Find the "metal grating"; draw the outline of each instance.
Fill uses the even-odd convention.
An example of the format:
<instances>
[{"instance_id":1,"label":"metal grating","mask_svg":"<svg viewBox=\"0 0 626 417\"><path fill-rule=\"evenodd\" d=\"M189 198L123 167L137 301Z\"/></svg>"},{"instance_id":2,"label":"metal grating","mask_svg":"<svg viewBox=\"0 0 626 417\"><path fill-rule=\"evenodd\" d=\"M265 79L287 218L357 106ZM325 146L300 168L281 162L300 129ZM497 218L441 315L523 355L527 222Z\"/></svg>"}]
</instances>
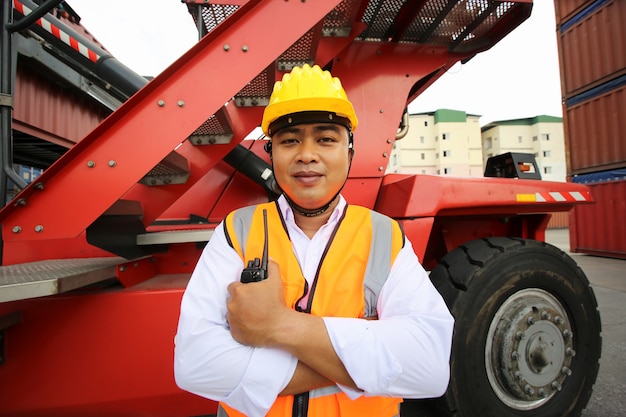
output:
<instances>
[{"instance_id":1,"label":"metal grating","mask_svg":"<svg viewBox=\"0 0 626 417\"><path fill-rule=\"evenodd\" d=\"M207 34L208 33L215 29L215 28L238 10L239 6L233 5L205 4L201 6L202 22ZM192 12L196 26L198 23L196 14ZM193 5L187 5L191 12Z\"/></svg>"},{"instance_id":2,"label":"metal grating","mask_svg":"<svg viewBox=\"0 0 626 417\"><path fill-rule=\"evenodd\" d=\"M495 2L491 2L493 7L491 8L496 10L491 11L484 21L476 28L473 32L474 37L478 38L482 37L488 33L501 19L506 13L510 11L514 4L513 2Z\"/></svg>"},{"instance_id":3,"label":"metal grating","mask_svg":"<svg viewBox=\"0 0 626 417\"><path fill-rule=\"evenodd\" d=\"M400 10L405 3L405 0L394 0L390 1L378 0L369 2L362 18L362 22L366 23L367 28L360 37L361 39L379 41L385 39Z\"/></svg>"},{"instance_id":4,"label":"metal grating","mask_svg":"<svg viewBox=\"0 0 626 417\"><path fill-rule=\"evenodd\" d=\"M463 0L454 2L446 0L430 0L426 2L417 10L411 10L404 0L387 1L379 0L369 2L362 18L363 22L367 24L367 28L359 38L364 40L385 41L398 34L394 32L398 16L404 13L416 13L407 30L398 41L409 43L419 43L446 46L452 49L460 44L483 36L514 6L513 2L504 2L493 0Z\"/></svg>"},{"instance_id":5,"label":"metal grating","mask_svg":"<svg viewBox=\"0 0 626 417\"><path fill-rule=\"evenodd\" d=\"M128 261L119 257L113 258L95 258L50 260L0 267L0 302L37 297L65 292L116 277L116 266Z\"/></svg>"},{"instance_id":6,"label":"metal grating","mask_svg":"<svg viewBox=\"0 0 626 417\"><path fill-rule=\"evenodd\" d=\"M233 134L229 120L223 107L217 113L211 116L197 129L192 134L189 138L192 144L196 145L217 144L223 144L228 143L232 140Z\"/></svg>"},{"instance_id":7,"label":"metal grating","mask_svg":"<svg viewBox=\"0 0 626 417\"><path fill-rule=\"evenodd\" d=\"M272 75L274 73L273 68L262 72L259 74L240 91L235 97L235 104L240 107L261 106L266 106L269 102L269 97L273 88L274 76L270 77L270 70Z\"/></svg>"},{"instance_id":8,"label":"metal grating","mask_svg":"<svg viewBox=\"0 0 626 417\"><path fill-rule=\"evenodd\" d=\"M151 169L139 182L145 185L151 186L175 184L183 184L189 179L189 169L187 160L183 157L175 152L172 152L156 166Z\"/></svg>"},{"instance_id":9,"label":"metal grating","mask_svg":"<svg viewBox=\"0 0 626 417\"><path fill-rule=\"evenodd\" d=\"M314 63L314 37L315 29L312 29L304 35L278 58L278 69L282 71L290 71L293 67L307 63L311 65Z\"/></svg>"},{"instance_id":10,"label":"metal grating","mask_svg":"<svg viewBox=\"0 0 626 417\"><path fill-rule=\"evenodd\" d=\"M403 41L426 43L438 45L447 45L464 41L468 41L479 36L476 30L467 32L477 20L482 21L477 27L482 34L494 25L498 18L513 5L509 2L500 3L489 0L469 0L456 2L446 15L442 17L442 12L449 6L449 2L442 0L432 0L426 3L411 25L406 37Z\"/></svg>"},{"instance_id":11,"label":"metal grating","mask_svg":"<svg viewBox=\"0 0 626 417\"><path fill-rule=\"evenodd\" d=\"M344 0L323 19L323 36L334 37L348 36L351 30L353 22L353 15L352 13L358 0Z\"/></svg>"}]
</instances>

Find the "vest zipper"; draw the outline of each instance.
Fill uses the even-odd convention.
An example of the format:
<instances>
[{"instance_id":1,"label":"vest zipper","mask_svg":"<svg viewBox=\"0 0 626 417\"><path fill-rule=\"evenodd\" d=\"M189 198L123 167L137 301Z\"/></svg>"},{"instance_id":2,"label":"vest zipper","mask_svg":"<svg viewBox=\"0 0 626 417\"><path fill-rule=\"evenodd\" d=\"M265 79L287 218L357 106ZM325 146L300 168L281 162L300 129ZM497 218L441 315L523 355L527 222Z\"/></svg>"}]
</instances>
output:
<instances>
[{"instance_id":1,"label":"vest zipper","mask_svg":"<svg viewBox=\"0 0 626 417\"><path fill-rule=\"evenodd\" d=\"M292 417L307 417L308 413L309 393L305 391L305 393L294 395L294 400L292 410Z\"/></svg>"}]
</instances>

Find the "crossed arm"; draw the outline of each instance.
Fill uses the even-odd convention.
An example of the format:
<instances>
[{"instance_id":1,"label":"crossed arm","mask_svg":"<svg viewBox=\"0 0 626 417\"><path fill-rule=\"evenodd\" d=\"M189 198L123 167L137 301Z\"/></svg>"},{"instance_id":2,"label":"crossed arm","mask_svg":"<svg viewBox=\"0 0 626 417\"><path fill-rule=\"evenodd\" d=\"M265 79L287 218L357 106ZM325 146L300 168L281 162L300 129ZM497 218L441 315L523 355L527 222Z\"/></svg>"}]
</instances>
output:
<instances>
[{"instance_id":1,"label":"crossed arm","mask_svg":"<svg viewBox=\"0 0 626 417\"><path fill-rule=\"evenodd\" d=\"M217 401L224 401L250 415L264 415L278 395L295 394L330 385L336 385L353 396L361 394L416 398L436 397L444 392L448 382L449 360L453 320L443 302L421 268L410 246L397 259L389 279L381 291L379 305L380 320L317 317L292 310L285 306L276 264L271 267L268 280L259 283L243 284L232 280L242 268L241 261L217 229L199 262L183 298L176 342L174 367L177 384L183 389ZM407 270L414 271L409 280L405 279Z\"/></svg>"}]
</instances>

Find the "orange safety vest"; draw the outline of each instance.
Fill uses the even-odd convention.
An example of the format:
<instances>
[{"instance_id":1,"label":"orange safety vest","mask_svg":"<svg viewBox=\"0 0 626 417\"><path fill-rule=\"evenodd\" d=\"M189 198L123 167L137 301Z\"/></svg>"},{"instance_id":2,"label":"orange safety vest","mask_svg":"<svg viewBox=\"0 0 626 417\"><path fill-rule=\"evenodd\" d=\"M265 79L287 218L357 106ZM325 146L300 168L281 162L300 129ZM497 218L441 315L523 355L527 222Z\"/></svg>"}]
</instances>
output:
<instances>
[{"instance_id":1,"label":"orange safety vest","mask_svg":"<svg viewBox=\"0 0 626 417\"><path fill-rule=\"evenodd\" d=\"M275 202L242 208L230 214L225 218L225 231L227 240L246 264L248 260L262 257L265 233L262 210L267 210L269 256L279 263L286 301L293 309L320 316L361 318L377 316L376 307L379 292L387 278L392 264L404 243L404 236L399 224L388 217L363 207L348 205L329 240L311 289L306 309L297 308L298 301L310 291L293 250L281 212ZM382 397L361 397L352 401L334 385L294 396L282 396L277 398L267 415L273 417L296 416L301 417L365 416L390 417L399 415L400 398ZM245 415L221 402L218 416L238 417Z\"/></svg>"}]
</instances>

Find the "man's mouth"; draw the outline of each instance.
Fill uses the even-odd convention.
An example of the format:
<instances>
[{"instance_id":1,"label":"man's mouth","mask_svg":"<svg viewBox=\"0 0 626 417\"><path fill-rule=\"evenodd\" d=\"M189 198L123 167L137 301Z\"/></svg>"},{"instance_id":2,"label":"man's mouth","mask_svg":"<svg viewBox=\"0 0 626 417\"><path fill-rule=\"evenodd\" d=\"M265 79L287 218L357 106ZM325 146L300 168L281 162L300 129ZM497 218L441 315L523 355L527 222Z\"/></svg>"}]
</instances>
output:
<instances>
[{"instance_id":1,"label":"man's mouth","mask_svg":"<svg viewBox=\"0 0 626 417\"><path fill-rule=\"evenodd\" d=\"M293 176L297 182L308 184L314 183L319 180L322 176L321 174L316 172L310 171L302 171L294 174Z\"/></svg>"}]
</instances>

